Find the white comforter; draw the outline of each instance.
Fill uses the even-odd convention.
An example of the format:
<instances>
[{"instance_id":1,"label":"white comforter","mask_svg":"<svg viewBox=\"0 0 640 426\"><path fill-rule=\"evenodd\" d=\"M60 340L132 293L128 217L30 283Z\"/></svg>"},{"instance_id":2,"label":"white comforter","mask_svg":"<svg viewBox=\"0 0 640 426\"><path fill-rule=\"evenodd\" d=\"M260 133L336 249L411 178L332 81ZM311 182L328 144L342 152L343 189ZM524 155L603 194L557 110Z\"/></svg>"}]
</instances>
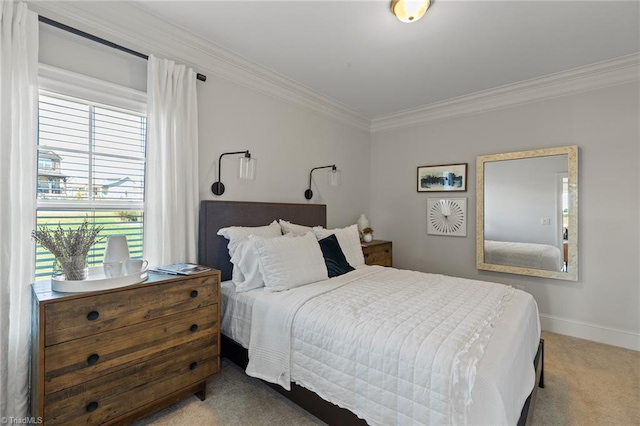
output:
<instances>
[{"instance_id":1,"label":"white comforter","mask_svg":"<svg viewBox=\"0 0 640 426\"><path fill-rule=\"evenodd\" d=\"M390 268L369 267L335 278L287 292L266 294L254 302L247 374L289 387L292 361L296 364L296 382L334 403L349 409L372 424L464 424L470 406L476 366L491 335L491 323L500 316L505 303L512 295L513 289L502 285Z\"/></svg>"}]
</instances>

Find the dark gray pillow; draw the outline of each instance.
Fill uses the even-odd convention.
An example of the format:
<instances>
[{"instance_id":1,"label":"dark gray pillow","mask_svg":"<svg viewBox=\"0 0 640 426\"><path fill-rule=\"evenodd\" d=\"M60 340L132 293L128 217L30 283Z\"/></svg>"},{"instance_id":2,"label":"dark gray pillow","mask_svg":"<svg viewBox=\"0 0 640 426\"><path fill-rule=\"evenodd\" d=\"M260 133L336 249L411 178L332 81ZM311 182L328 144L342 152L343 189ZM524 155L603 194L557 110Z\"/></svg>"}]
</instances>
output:
<instances>
[{"instance_id":1,"label":"dark gray pillow","mask_svg":"<svg viewBox=\"0 0 640 426\"><path fill-rule=\"evenodd\" d=\"M332 234L324 239L319 240L319 244L322 251L329 278L335 277L354 270L354 268L348 263L335 235L336 234Z\"/></svg>"}]
</instances>

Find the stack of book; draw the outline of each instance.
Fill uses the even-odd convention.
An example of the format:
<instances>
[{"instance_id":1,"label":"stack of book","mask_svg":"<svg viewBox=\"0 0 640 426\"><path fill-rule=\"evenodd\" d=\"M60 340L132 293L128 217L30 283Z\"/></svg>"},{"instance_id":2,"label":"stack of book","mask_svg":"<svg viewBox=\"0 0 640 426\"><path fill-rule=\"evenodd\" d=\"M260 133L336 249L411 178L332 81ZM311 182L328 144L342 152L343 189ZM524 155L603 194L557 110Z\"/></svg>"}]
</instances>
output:
<instances>
[{"instance_id":1,"label":"stack of book","mask_svg":"<svg viewBox=\"0 0 640 426\"><path fill-rule=\"evenodd\" d=\"M163 266L159 266L151 269L152 271L161 273L177 275L190 275L199 273L211 270L211 268L206 266L196 264L188 263L178 263L176 264L167 265Z\"/></svg>"}]
</instances>

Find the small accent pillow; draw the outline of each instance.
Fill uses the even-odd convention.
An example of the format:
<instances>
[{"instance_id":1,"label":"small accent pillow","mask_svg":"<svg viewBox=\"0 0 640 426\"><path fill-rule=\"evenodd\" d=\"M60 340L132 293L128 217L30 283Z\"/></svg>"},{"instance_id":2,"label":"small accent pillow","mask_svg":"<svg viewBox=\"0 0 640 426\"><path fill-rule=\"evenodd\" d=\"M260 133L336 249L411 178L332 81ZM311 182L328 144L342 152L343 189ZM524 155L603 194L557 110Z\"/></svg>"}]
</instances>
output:
<instances>
[{"instance_id":1,"label":"small accent pillow","mask_svg":"<svg viewBox=\"0 0 640 426\"><path fill-rule=\"evenodd\" d=\"M355 224L344 228L334 229L325 229L321 227L314 227L313 230L318 240L327 237L332 234L336 234L335 235L348 263L355 268L364 264L364 258L357 225Z\"/></svg>"},{"instance_id":2,"label":"small accent pillow","mask_svg":"<svg viewBox=\"0 0 640 426\"><path fill-rule=\"evenodd\" d=\"M292 234L295 236L302 236L308 233L313 231L311 227L295 224L281 219L278 221L281 227L283 234Z\"/></svg>"},{"instance_id":3,"label":"small accent pillow","mask_svg":"<svg viewBox=\"0 0 640 426\"><path fill-rule=\"evenodd\" d=\"M354 269L347 261L335 235L333 234L318 241L323 255L329 278L338 276L354 270Z\"/></svg>"},{"instance_id":4,"label":"small accent pillow","mask_svg":"<svg viewBox=\"0 0 640 426\"><path fill-rule=\"evenodd\" d=\"M246 227L236 226L221 228L217 233L217 235L222 236L228 240L229 240L228 247L230 257L233 258L238 244L248 239L249 235L254 235L264 237L276 237L282 235L280 226L275 220L267 226L253 227Z\"/></svg>"},{"instance_id":5,"label":"small accent pillow","mask_svg":"<svg viewBox=\"0 0 640 426\"><path fill-rule=\"evenodd\" d=\"M309 232L305 236L293 237L285 236L267 239L253 235L248 238L254 243L255 250L260 259L260 267L267 291L281 291L327 279L328 275L323 256L318 243L313 233Z\"/></svg>"}]
</instances>

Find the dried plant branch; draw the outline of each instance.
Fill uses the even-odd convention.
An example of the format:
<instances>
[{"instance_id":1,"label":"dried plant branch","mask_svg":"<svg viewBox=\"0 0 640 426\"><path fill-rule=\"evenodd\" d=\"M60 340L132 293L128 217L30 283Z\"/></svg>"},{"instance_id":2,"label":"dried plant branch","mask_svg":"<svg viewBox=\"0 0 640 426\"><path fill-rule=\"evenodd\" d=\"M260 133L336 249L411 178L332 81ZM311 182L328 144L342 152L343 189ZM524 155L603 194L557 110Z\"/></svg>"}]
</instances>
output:
<instances>
[{"instance_id":1,"label":"dried plant branch","mask_svg":"<svg viewBox=\"0 0 640 426\"><path fill-rule=\"evenodd\" d=\"M98 238L98 234L104 229L103 225L89 227L88 220L85 218L84 222L75 230L70 227L65 231L59 223L56 229L50 229L45 226L41 226L36 230L32 231L32 238L43 247L51 252L61 264L73 257L82 256L86 256L93 245L103 240L103 238Z\"/></svg>"}]
</instances>

